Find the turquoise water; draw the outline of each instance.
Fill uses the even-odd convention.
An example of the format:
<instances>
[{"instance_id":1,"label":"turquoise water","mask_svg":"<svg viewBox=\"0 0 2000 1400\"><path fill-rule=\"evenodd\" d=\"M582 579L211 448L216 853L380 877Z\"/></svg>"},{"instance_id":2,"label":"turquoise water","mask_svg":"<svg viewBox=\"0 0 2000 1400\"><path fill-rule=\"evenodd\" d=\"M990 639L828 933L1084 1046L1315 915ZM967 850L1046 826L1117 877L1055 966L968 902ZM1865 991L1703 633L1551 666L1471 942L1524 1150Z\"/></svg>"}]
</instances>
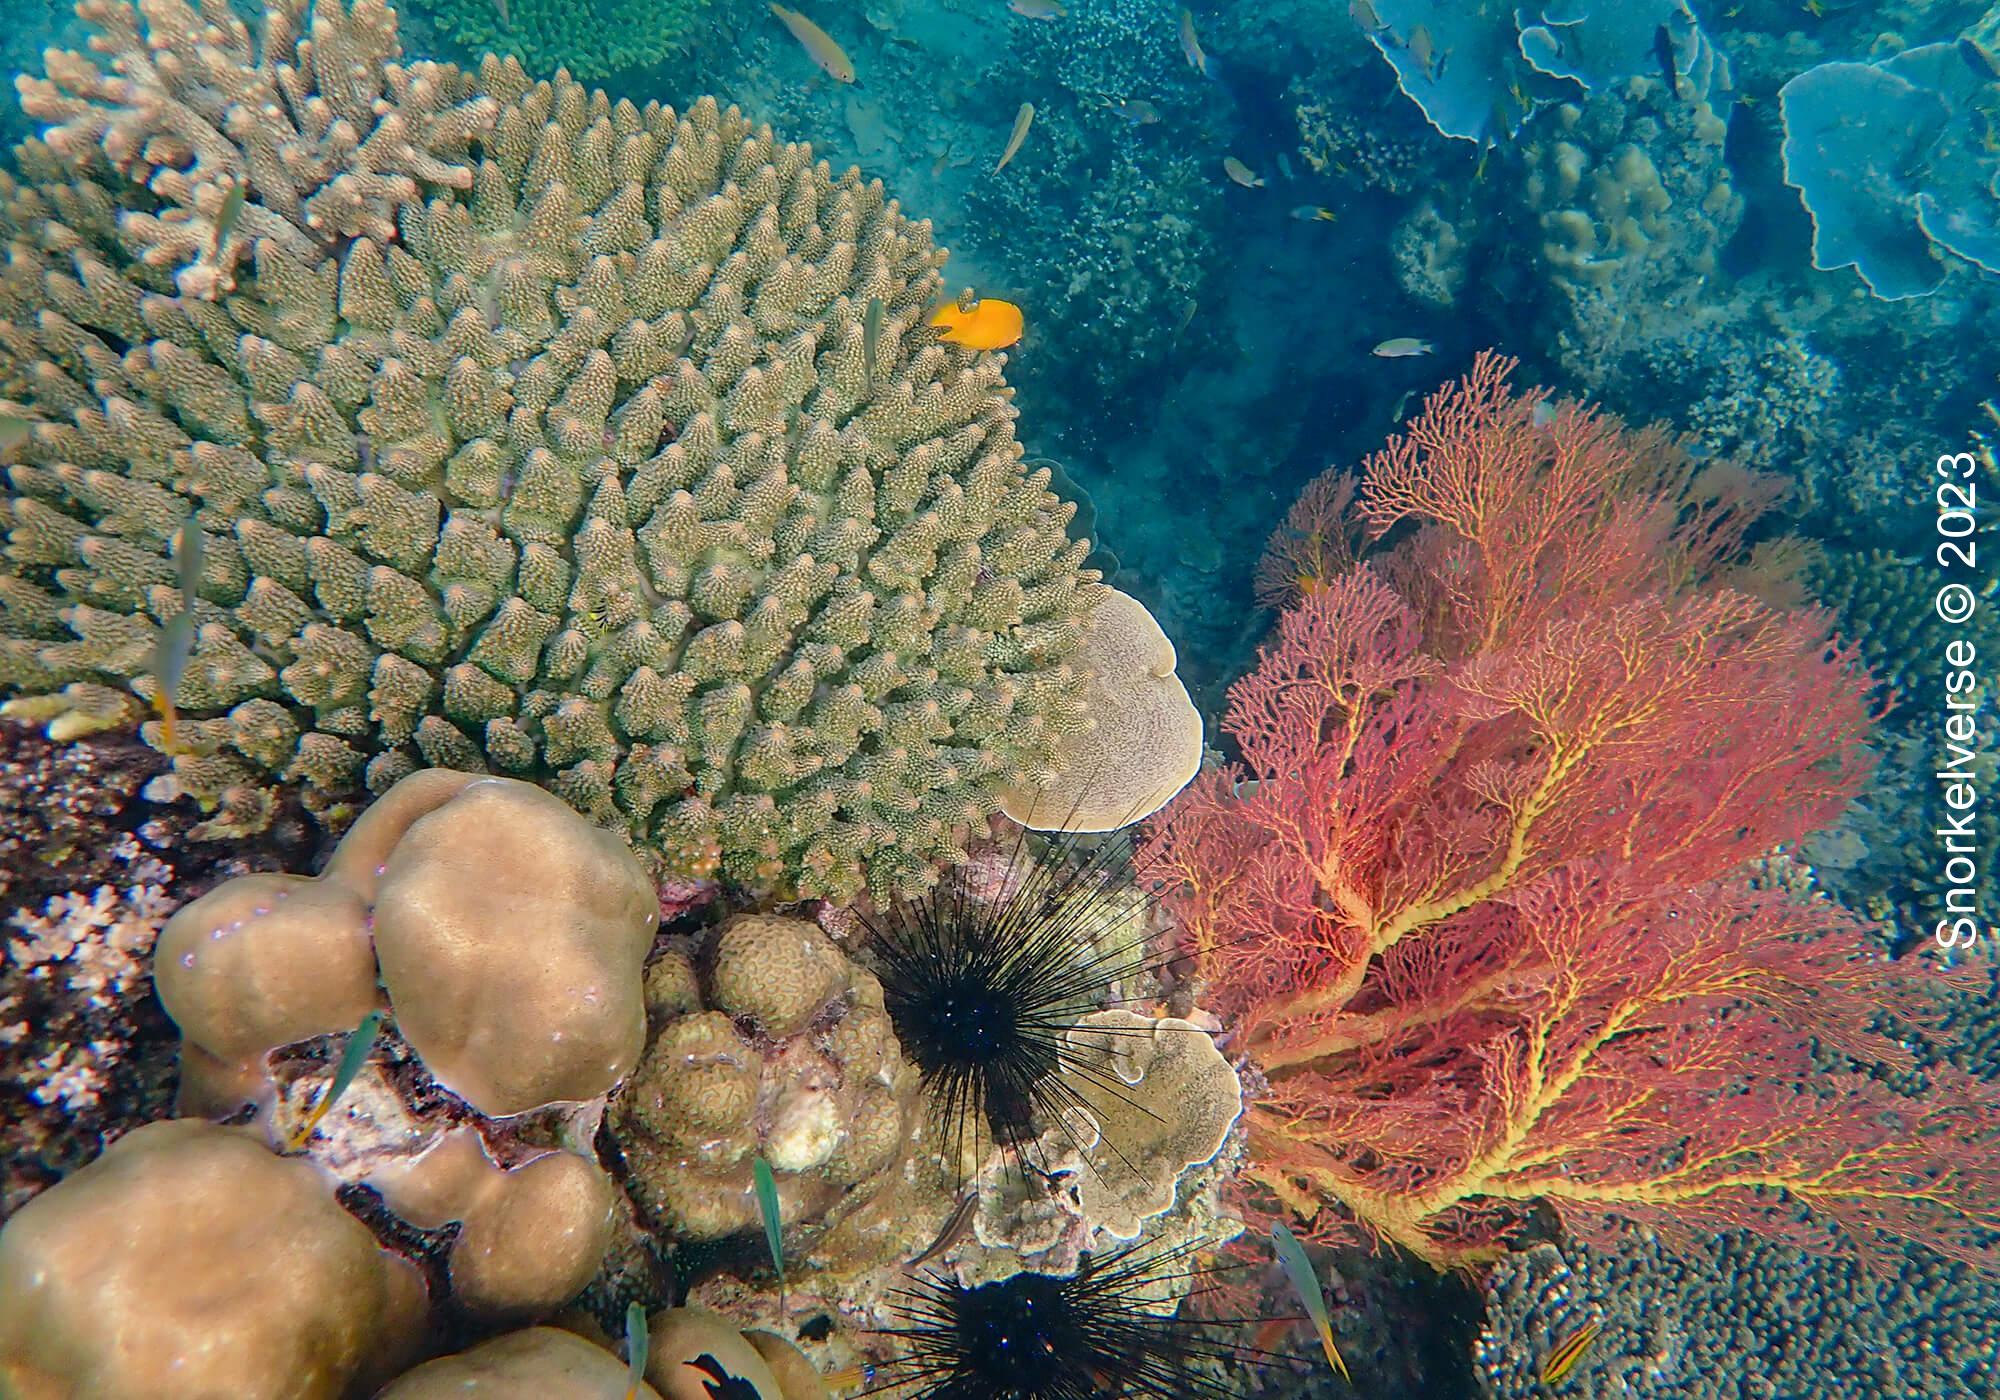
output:
<instances>
[{"instance_id":1,"label":"turquoise water","mask_svg":"<svg viewBox=\"0 0 2000 1400\"><path fill-rule=\"evenodd\" d=\"M1989 1190L2000 1119L1976 1086L2000 1082L2000 972L1992 959L1995 759L1993 506L2000 493L2000 10L1972 0L1280 0L1181 7L1170 0L820 0L803 11L811 30L747 0L408 0L399 17L403 57L476 65L481 53L517 56L531 77L564 63L589 87L686 111L702 94L839 171L851 164L947 248L936 305L965 291L1021 310L1019 342L1002 348L1028 464L1076 507L1091 566L1134 597L1170 639L1211 760L1245 758L1228 688L1257 665L1277 612L1260 604L1259 560L1308 482L1357 465L1468 371L1481 350L1517 359L1515 385L1678 436L1691 474L1734 462L1786 490L1741 545L1795 537L1758 584L1790 610L1818 606L1871 675L1873 769L1845 809L1756 874L1767 884L1838 902L1857 918L1867 958L1949 969L1934 1025L1913 1031L1886 1004L1873 1028L1909 1052L1872 1062L1829 1036L1812 1044L1815 1075L1848 1070L1917 1097L1961 1074L1982 1128L1950 1139ZM1715 1215L1582 1241L1530 1206L1512 1248L1490 1269L1443 1276L1393 1249L1331 1256L1341 1346L1359 1394L1493 1396L1956 1397L1996 1394L2000 1282L1961 1259L1899 1244L1860 1264L1802 1225L1782 1237ZM151 999L144 957L168 909L244 866L299 871L324 855L327 835L418 762L406 731L398 767L358 738L396 707L373 691L343 698L272 683L284 759L243 758L287 795L238 827L234 772L206 792L198 764L164 780L150 750L107 800L108 825L51 837L32 815L74 793L116 783L19 738L6 855L17 936L0 988L0 1048L25 1129L9 1142L8 1213L95 1154L100 1142L165 1111L173 1031ZM16 518L0 584L22 581L124 616L177 586L165 545L112 584ZM698 833L728 849L663 878L695 906L719 883L743 903L782 866L788 893L840 903L939 860L871 870L844 885L799 880L803 837L759 865L754 840ZM91 640L71 671L8 656L0 692L40 696L73 681L119 681L86 726L126 734L152 713L122 682L147 673L151 629ZM9 288L0 395L29 423L78 411L35 368L28 313L79 316L22 272ZM1223 1372L1228 1389L1136 1393L1343 1394L1304 1328L1284 1336L1288 1359ZM57 2L1 0L0 62L39 75L42 49L81 44L84 28ZM169 527L107 490L66 487L107 537L164 539ZM122 929L109 992L74 982L77 921ZM87 465L134 477L155 454L128 419L92 419L103 458ZM424 764L508 768L502 742L465 719L457 748L421 748ZM5 635L39 645L86 634L10 591ZM616 599L567 600L577 647L600 659ZM599 773L555 785L602 824L627 793ZM357 737L325 781L298 729ZM1537 1369L1588 1322L1601 1328L1568 1379ZM1299 603L1326 581L1280 567L1262 602ZM0 128L10 146L45 125L6 94ZM927 336L930 308L887 298L902 335ZM366 443L355 471L396 435L340 405ZM311 606L365 631L315 571ZM141 317L105 333L104 354L136 353ZM49 499L53 477L17 474L9 501ZM243 372L261 395L290 386L284 364ZM801 419L762 424L798 465ZM615 1320L634 1274L585 1300ZM17 270L46 228L9 227ZM1279 1280L1251 1302L1262 1317L1291 1306ZM130 1041L97 1068L65 1049ZM174 196L128 190L121 208L155 212ZM236 699L182 702L199 726Z\"/></svg>"}]
</instances>

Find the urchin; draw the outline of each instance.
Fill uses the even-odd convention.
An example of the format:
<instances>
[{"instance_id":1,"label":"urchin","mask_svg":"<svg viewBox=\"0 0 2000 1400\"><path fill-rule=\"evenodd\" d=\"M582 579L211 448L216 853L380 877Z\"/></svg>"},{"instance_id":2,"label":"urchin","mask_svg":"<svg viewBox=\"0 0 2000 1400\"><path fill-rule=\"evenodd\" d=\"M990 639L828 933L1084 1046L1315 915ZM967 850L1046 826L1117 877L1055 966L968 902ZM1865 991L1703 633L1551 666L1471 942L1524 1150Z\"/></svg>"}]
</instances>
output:
<instances>
[{"instance_id":1,"label":"urchin","mask_svg":"<svg viewBox=\"0 0 2000 1400\"><path fill-rule=\"evenodd\" d=\"M1157 1311L1160 1285L1188 1282L1196 1292L1215 1271L1192 1266L1195 1244L1162 1250L1135 1244L1099 1260L1088 1257L1074 1277L1025 1272L1002 1281L969 1287L936 1273L893 1295L902 1324L882 1331L902 1342L902 1354L877 1368L879 1386L909 1400L1109 1400L1116 1396L1143 1400L1224 1400L1239 1393L1203 1365L1266 1355L1225 1342L1215 1330L1241 1320L1194 1321Z\"/></svg>"},{"instance_id":2,"label":"urchin","mask_svg":"<svg viewBox=\"0 0 2000 1400\"><path fill-rule=\"evenodd\" d=\"M899 1045L915 1066L957 1148L987 1137L1023 1161L1037 1135L1051 1128L1072 1132L1070 1112L1084 1108L1078 1084L1132 1101L1112 1065L1111 1035L1080 1047L1070 1034L1089 1013L1131 1000L1126 991L1136 979L1168 962L1151 958L1143 928L1146 894L1130 880L1130 844L1117 837L1083 848L1072 838L1029 847L1023 834L995 891L972 888L964 877L949 878L922 898L899 902L881 914L866 916L873 962Z\"/></svg>"}]
</instances>

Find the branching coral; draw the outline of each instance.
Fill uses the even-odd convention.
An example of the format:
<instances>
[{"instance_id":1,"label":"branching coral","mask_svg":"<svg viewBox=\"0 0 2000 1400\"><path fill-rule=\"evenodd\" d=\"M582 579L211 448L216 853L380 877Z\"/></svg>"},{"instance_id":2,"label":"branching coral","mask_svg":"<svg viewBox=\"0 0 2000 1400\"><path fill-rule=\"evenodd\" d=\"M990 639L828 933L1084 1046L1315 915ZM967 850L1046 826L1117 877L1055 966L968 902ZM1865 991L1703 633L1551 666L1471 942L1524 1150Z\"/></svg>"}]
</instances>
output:
<instances>
[{"instance_id":1,"label":"branching coral","mask_svg":"<svg viewBox=\"0 0 2000 1400\"><path fill-rule=\"evenodd\" d=\"M179 683L178 783L247 829L266 817L271 779L301 786L322 810L428 764L535 777L602 824L625 826L676 872L840 897L924 887L1014 767L1041 758L1082 719L1068 666L1098 592L1064 505L1021 462L999 358L938 345L921 323L944 254L881 191L703 99L684 112L636 107L490 58L477 74L397 59L394 13L375 0L338 4L275 6L258 41L225 9L87 1L110 62L57 52L27 100L52 129L20 149L21 182L0 183L0 222L11 248L0 282L0 402L33 425L12 456L0 604L0 683L36 695L58 692L100 724L157 692L151 650L181 602L167 545L191 510L205 543L192 659ZM873 302L884 306L880 339L863 336Z\"/></svg>"},{"instance_id":2,"label":"branching coral","mask_svg":"<svg viewBox=\"0 0 2000 1400\"><path fill-rule=\"evenodd\" d=\"M1885 963L1839 907L1753 887L1738 872L1746 861L1829 823L1866 778L1867 678L1825 638L1820 615L1784 612L1712 583L1770 496L1747 477L1718 497L1660 434L1632 434L1580 407L1512 393L1508 362L1489 355L1367 464L1356 501L1377 549L1289 609L1257 669L1233 689L1228 722L1250 770L1204 775L1152 836L1144 858L1185 927L1216 1006L1234 1017L1272 1088L1249 1114L1253 1176L1282 1205L1335 1234L1349 1218L1435 1262L1490 1259L1538 1200L1585 1236L1634 1218L1668 1232L1724 1225L1792 1233L1767 1191L1838 1224L1856 1249L1912 1235L1957 1256L1984 1259L1999 1183L1991 1150L2000 1102L1967 1077L1940 1070L1922 1098L1900 1098L1866 1075L1813 1075L1807 1035L1873 1063L1908 1062L1907 1049L1864 1030L1882 1005L1924 1022L1937 984L1914 965Z\"/></svg>"}]
</instances>

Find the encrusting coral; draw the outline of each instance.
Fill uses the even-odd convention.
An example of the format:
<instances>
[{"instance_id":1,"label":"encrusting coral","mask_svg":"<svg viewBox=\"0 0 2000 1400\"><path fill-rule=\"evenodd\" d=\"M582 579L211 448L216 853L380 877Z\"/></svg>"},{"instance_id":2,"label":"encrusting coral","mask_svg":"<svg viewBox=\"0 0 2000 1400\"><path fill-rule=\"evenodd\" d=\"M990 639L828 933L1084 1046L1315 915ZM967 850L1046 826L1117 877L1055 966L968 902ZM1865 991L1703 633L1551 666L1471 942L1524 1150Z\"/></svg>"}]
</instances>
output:
<instances>
[{"instance_id":1,"label":"encrusting coral","mask_svg":"<svg viewBox=\"0 0 2000 1400\"><path fill-rule=\"evenodd\" d=\"M101 58L51 52L49 79L23 79L23 104L50 129L18 149L19 181L1 176L0 408L30 422L11 466L0 596L0 687L65 701L64 728L122 723L158 691L153 648L181 602L169 545L191 513L203 540L192 660L179 680L175 780L238 831L266 820L277 780L338 819L348 798L428 765L529 776L602 824L628 828L670 871L837 898L924 888L1013 771L1041 764L1084 719L1072 655L1101 591L1045 473L1023 467L1000 358L938 344L922 322L945 256L876 184L841 175L706 98L683 112L636 106L489 57L477 72L399 59L394 12L376 0L271 7L259 40L220 2L84 0Z\"/></svg>"},{"instance_id":2,"label":"encrusting coral","mask_svg":"<svg viewBox=\"0 0 2000 1400\"><path fill-rule=\"evenodd\" d=\"M365 1227L338 1206L329 1183L306 1162L278 1158L246 1131L185 1119L137 1127L91 1164L25 1206L0 1233L0 1391L26 1400L83 1394L171 1397L339 1396L386 1377L414 1350L427 1310L417 1270L381 1249Z\"/></svg>"}]
</instances>

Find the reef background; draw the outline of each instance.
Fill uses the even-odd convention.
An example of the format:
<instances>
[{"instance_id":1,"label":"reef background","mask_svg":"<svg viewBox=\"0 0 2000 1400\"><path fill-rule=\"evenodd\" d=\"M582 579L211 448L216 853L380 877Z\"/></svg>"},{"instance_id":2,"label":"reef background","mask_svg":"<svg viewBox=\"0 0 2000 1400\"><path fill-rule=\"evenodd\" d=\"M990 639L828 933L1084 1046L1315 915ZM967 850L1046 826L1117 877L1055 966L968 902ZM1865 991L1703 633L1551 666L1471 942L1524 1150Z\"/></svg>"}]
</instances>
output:
<instances>
[{"instance_id":1,"label":"reef background","mask_svg":"<svg viewBox=\"0 0 2000 1400\"><path fill-rule=\"evenodd\" d=\"M1548 234L1561 187L1551 111L1490 152L1437 132L1342 3L1193 7L1216 76L1197 76L1182 59L1166 0L1073 0L1058 21L1024 19L996 0L850 0L810 11L854 56L861 84L831 84L762 7L743 0L666 0L639 12L671 34L565 57L579 73L633 99L709 91L884 183L953 250L946 282L1021 302L1030 330L1009 364L1029 453L1060 462L1119 567L1114 582L1149 605L1180 650L1180 672L1212 726L1225 687L1252 659L1269 617L1253 609L1251 576L1265 539L1303 484L1329 464L1355 461L1484 345L1523 359L1519 379L1691 432L1700 449L1791 477L1790 521L1821 544L1812 584L1902 703L1888 715L1876 787L1838 830L1773 862L1772 879L1812 881L1878 921L1885 948L1902 952L1923 937L1939 897L1911 836L1932 824L1921 658L1936 650L1936 622L1923 607L1933 458L1991 434L2000 277L1957 261L1930 295L1887 301L1849 271L1812 267L1812 219L1782 175L1779 86L1828 59L1868 60L1955 35L1983 18L1977 0L1801 5L1782 0L1696 6L1703 28L1734 64L1736 98L1723 141L1703 141L1687 103L1651 82L1591 93L1565 137L1600 167L1637 148L1662 195L1614 277L1586 280ZM1538 1395L1528 1357L1590 1307L1604 1310L1606 1329L1568 1393L1635 1396L1980 1395L1969 1364L2000 1343L2000 1294L1991 1282L1912 1254L1890 1279L1731 1236L1696 1258L1672 1258L1637 1236L1621 1251L1521 1255L1486 1282L1486 1318L1455 1285L1353 1260L1354 1302L1381 1316L1371 1370L1437 1394ZM38 1008L36 1023L100 1057L24 1071L0 1107L10 1123L2 1212L73 1164L62 1134L117 1132L165 1102L167 1027L142 989L144 959L166 911L231 873L296 863L300 830L281 824L266 851L182 845L173 812L138 795L160 762L135 744L98 742L66 755L10 726L0 781L9 953L0 996L46 993L50 966L86 967L119 1006ZM401 12L407 53L465 61L492 43L485 0L411 0ZM2000 970L1988 957L1986 994L1968 996L1955 1034L1923 1054L2000 1079ZM16 73L74 30L61 0L4 0L0 58ZM991 168L1021 101L1038 107L1029 139L1004 173ZM1377 359L1369 347L1405 335L1435 343L1428 357ZM0 134L10 143L27 129L10 87L0 103ZM1225 154L1244 160L1267 184L1243 189L1221 173ZM1980 764L1989 784L2000 752L1988 703ZM511 0L524 27L549 6ZM1330 223L1292 217L1314 204L1334 211ZM1133 102L1152 103L1159 120L1135 125Z\"/></svg>"}]
</instances>

